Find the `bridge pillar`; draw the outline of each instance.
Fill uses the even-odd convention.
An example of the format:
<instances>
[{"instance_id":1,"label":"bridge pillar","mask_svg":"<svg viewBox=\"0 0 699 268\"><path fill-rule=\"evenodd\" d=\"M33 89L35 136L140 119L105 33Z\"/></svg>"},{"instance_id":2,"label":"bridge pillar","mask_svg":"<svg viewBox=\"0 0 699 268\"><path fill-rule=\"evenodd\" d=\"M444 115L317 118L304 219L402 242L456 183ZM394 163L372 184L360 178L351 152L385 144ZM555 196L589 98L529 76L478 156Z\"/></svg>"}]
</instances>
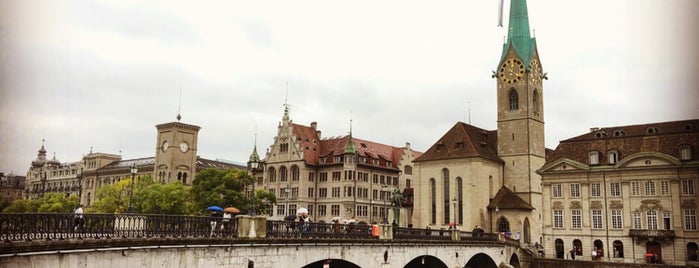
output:
<instances>
[{"instance_id":1,"label":"bridge pillar","mask_svg":"<svg viewBox=\"0 0 699 268\"><path fill-rule=\"evenodd\" d=\"M264 216L236 215L236 219L238 222L238 227L237 231L238 237L243 238L266 238L266 217Z\"/></svg>"},{"instance_id":2,"label":"bridge pillar","mask_svg":"<svg viewBox=\"0 0 699 268\"><path fill-rule=\"evenodd\" d=\"M392 225L388 224L380 224L379 227L380 228L379 239L384 240L389 240L393 239L393 230Z\"/></svg>"}]
</instances>

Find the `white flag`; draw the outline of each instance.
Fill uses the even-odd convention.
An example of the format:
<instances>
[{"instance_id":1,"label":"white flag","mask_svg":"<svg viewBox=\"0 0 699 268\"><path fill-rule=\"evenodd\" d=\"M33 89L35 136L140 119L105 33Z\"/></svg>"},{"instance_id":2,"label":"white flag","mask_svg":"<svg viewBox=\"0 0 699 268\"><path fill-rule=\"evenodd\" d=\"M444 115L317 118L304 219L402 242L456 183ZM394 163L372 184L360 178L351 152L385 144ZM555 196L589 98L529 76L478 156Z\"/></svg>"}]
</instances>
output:
<instances>
[{"instance_id":1,"label":"white flag","mask_svg":"<svg viewBox=\"0 0 699 268\"><path fill-rule=\"evenodd\" d=\"M499 10L498 23L498 27L503 27L503 20L504 4L504 0L500 0L499 3Z\"/></svg>"}]
</instances>

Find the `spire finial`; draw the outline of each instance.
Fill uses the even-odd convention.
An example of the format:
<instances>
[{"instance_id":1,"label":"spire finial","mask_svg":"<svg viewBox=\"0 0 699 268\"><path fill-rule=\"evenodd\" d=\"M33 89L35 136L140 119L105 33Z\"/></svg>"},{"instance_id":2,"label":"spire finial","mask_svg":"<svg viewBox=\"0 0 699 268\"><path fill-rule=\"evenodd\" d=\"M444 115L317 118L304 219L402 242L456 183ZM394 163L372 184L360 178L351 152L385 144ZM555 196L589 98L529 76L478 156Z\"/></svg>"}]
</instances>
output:
<instances>
[{"instance_id":1,"label":"spire finial","mask_svg":"<svg viewBox=\"0 0 699 268\"><path fill-rule=\"evenodd\" d=\"M178 113L176 117L178 122L181 120L181 108L182 92L182 87L180 86L179 98L178 109Z\"/></svg>"},{"instance_id":2,"label":"spire finial","mask_svg":"<svg viewBox=\"0 0 699 268\"><path fill-rule=\"evenodd\" d=\"M287 101L288 101L288 80L286 83L285 99L284 102L284 115L287 116L288 116L290 107Z\"/></svg>"}]
</instances>

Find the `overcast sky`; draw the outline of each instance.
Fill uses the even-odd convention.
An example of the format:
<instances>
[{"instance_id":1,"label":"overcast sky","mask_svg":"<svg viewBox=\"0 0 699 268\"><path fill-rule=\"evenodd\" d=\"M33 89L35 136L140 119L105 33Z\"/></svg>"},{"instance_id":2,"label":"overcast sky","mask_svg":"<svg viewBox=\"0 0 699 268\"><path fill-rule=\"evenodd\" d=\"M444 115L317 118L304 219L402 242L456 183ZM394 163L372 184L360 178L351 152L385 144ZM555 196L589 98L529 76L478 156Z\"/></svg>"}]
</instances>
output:
<instances>
[{"instance_id":1,"label":"overcast sky","mask_svg":"<svg viewBox=\"0 0 699 268\"><path fill-rule=\"evenodd\" d=\"M62 162L75 162L90 151L120 154L126 159L155 156L156 124L174 121L180 109L183 122L200 126L198 153L201 157L246 162L254 145L255 132L261 157L272 143L287 100L293 121L306 126L315 121L325 137L347 135L352 117L354 137L396 146L410 142L415 150L425 151L459 120L489 130L496 129L496 80L490 77L498 63L506 30L497 27L498 0L480 1L42 1L7 0L0 3L0 172L25 175L44 138L49 159L54 155ZM699 33L699 0L589 0L585 1L529 0L528 6L530 26L535 32L542 65L549 78L543 90L547 147L554 149L559 141L586 133L591 128L699 118ZM510 1L506 2L505 26Z\"/></svg>"}]
</instances>

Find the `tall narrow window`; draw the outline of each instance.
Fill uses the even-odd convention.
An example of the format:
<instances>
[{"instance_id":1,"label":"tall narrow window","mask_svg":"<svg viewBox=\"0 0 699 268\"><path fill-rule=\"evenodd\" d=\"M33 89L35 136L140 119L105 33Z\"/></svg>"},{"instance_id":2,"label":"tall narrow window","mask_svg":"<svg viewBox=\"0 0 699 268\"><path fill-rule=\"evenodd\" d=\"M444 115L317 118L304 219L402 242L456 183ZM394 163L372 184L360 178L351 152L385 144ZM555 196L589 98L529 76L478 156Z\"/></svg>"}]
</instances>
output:
<instances>
[{"instance_id":1,"label":"tall narrow window","mask_svg":"<svg viewBox=\"0 0 699 268\"><path fill-rule=\"evenodd\" d=\"M672 229L671 228L671 216L670 212L663 212L663 229L668 230Z\"/></svg>"},{"instance_id":2,"label":"tall narrow window","mask_svg":"<svg viewBox=\"0 0 699 268\"><path fill-rule=\"evenodd\" d=\"M642 229L641 215L640 212L633 212L633 223L634 229Z\"/></svg>"},{"instance_id":3,"label":"tall narrow window","mask_svg":"<svg viewBox=\"0 0 699 268\"><path fill-rule=\"evenodd\" d=\"M580 197L580 184L578 183L573 183L571 184L570 185L570 196L573 197Z\"/></svg>"},{"instance_id":4,"label":"tall narrow window","mask_svg":"<svg viewBox=\"0 0 699 268\"><path fill-rule=\"evenodd\" d=\"M601 187L600 183L592 183L590 184L591 196L593 197L597 197L601 196Z\"/></svg>"},{"instance_id":5,"label":"tall narrow window","mask_svg":"<svg viewBox=\"0 0 699 268\"><path fill-rule=\"evenodd\" d=\"M651 195L651 196L656 194L655 189L655 182L653 181L647 181L645 185L645 194L647 195Z\"/></svg>"},{"instance_id":6,"label":"tall narrow window","mask_svg":"<svg viewBox=\"0 0 699 268\"><path fill-rule=\"evenodd\" d=\"M669 181L660 181L660 185L661 195L669 195L670 193L669 185Z\"/></svg>"},{"instance_id":7,"label":"tall narrow window","mask_svg":"<svg viewBox=\"0 0 699 268\"><path fill-rule=\"evenodd\" d=\"M608 164L612 164L612 165L617 163L618 161L618 152L614 150L608 152Z\"/></svg>"},{"instance_id":8,"label":"tall narrow window","mask_svg":"<svg viewBox=\"0 0 699 268\"><path fill-rule=\"evenodd\" d=\"M685 230L697 230L697 225L696 210L694 209L684 209L684 226Z\"/></svg>"},{"instance_id":9,"label":"tall narrow window","mask_svg":"<svg viewBox=\"0 0 699 268\"><path fill-rule=\"evenodd\" d=\"M538 90L535 89L533 92L532 99L532 103L533 111L535 115L538 115L540 110L539 109L539 95Z\"/></svg>"},{"instance_id":10,"label":"tall narrow window","mask_svg":"<svg viewBox=\"0 0 699 268\"><path fill-rule=\"evenodd\" d=\"M456 188L457 194L457 202L458 202L456 210L454 213L456 214L457 223L463 223L463 214L461 213L463 210L463 184L461 176L456 178L457 184L457 190Z\"/></svg>"},{"instance_id":11,"label":"tall narrow window","mask_svg":"<svg viewBox=\"0 0 699 268\"><path fill-rule=\"evenodd\" d=\"M280 181L282 182L286 182L287 180L287 168L285 166L281 166L279 169L280 177Z\"/></svg>"},{"instance_id":12,"label":"tall narrow window","mask_svg":"<svg viewBox=\"0 0 699 268\"><path fill-rule=\"evenodd\" d=\"M694 185L693 180L682 180L682 195L694 195Z\"/></svg>"},{"instance_id":13,"label":"tall narrow window","mask_svg":"<svg viewBox=\"0 0 699 268\"><path fill-rule=\"evenodd\" d=\"M647 210L646 215L647 225L647 229L652 230L657 230L658 228L658 226L657 211L653 210Z\"/></svg>"},{"instance_id":14,"label":"tall narrow window","mask_svg":"<svg viewBox=\"0 0 699 268\"><path fill-rule=\"evenodd\" d=\"M509 107L510 111L514 111L518 109L518 95L516 91L517 90L511 89L509 93Z\"/></svg>"},{"instance_id":15,"label":"tall narrow window","mask_svg":"<svg viewBox=\"0 0 699 268\"><path fill-rule=\"evenodd\" d=\"M299 181L299 175L300 175L298 166L294 165L291 168L292 181Z\"/></svg>"},{"instance_id":16,"label":"tall narrow window","mask_svg":"<svg viewBox=\"0 0 699 268\"><path fill-rule=\"evenodd\" d=\"M436 182L434 178L431 178L429 182L430 187L431 207L431 224L436 224Z\"/></svg>"},{"instance_id":17,"label":"tall narrow window","mask_svg":"<svg viewBox=\"0 0 699 268\"><path fill-rule=\"evenodd\" d=\"M685 160L690 160L692 159L691 148L689 145L681 145L679 149L680 160L687 161Z\"/></svg>"},{"instance_id":18,"label":"tall narrow window","mask_svg":"<svg viewBox=\"0 0 699 268\"><path fill-rule=\"evenodd\" d=\"M611 217L612 229L621 229L623 228L622 215L623 215L621 210L616 209L611 211Z\"/></svg>"},{"instance_id":19,"label":"tall narrow window","mask_svg":"<svg viewBox=\"0 0 699 268\"><path fill-rule=\"evenodd\" d=\"M555 197L562 197L562 185L560 184L552 184L551 186L552 192L552 196Z\"/></svg>"},{"instance_id":20,"label":"tall narrow window","mask_svg":"<svg viewBox=\"0 0 699 268\"><path fill-rule=\"evenodd\" d=\"M582 218L581 214L581 210L575 209L576 210L571 210L571 228L576 229L580 229L581 227Z\"/></svg>"},{"instance_id":21,"label":"tall narrow window","mask_svg":"<svg viewBox=\"0 0 699 268\"><path fill-rule=\"evenodd\" d=\"M589 164L592 165L598 165L599 163L599 152L595 151L593 151L589 153Z\"/></svg>"},{"instance_id":22,"label":"tall narrow window","mask_svg":"<svg viewBox=\"0 0 699 268\"><path fill-rule=\"evenodd\" d=\"M602 210L599 210L595 209L597 210L592 210L592 228L595 229L602 229L603 227L602 221L603 223L602 214Z\"/></svg>"},{"instance_id":23,"label":"tall narrow window","mask_svg":"<svg viewBox=\"0 0 699 268\"><path fill-rule=\"evenodd\" d=\"M619 240L615 240L613 243L613 250L614 248L613 255L614 253L613 257L616 258L624 258L624 254L623 243Z\"/></svg>"},{"instance_id":24,"label":"tall narrow window","mask_svg":"<svg viewBox=\"0 0 699 268\"><path fill-rule=\"evenodd\" d=\"M450 195L449 174L449 170L445 168L442 170L443 192L444 206L443 223L448 224L449 224L450 218Z\"/></svg>"},{"instance_id":25,"label":"tall narrow window","mask_svg":"<svg viewBox=\"0 0 699 268\"><path fill-rule=\"evenodd\" d=\"M561 210L553 210L553 228L563 228L564 226L563 215L563 211Z\"/></svg>"},{"instance_id":26,"label":"tall narrow window","mask_svg":"<svg viewBox=\"0 0 699 268\"><path fill-rule=\"evenodd\" d=\"M631 195L636 196L640 195L640 183L637 181L631 181L630 183L631 191Z\"/></svg>"},{"instance_id":27,"label":"tall narrow window","mask_svg":"<svg viewBox=\"0 0 699 268\"><path fill-rule=\"evenodd\" d=\"M610 196L621 196L621 190L620 183L618 182L611 182L610 185Z\"/></svg>"}]
</instances>

